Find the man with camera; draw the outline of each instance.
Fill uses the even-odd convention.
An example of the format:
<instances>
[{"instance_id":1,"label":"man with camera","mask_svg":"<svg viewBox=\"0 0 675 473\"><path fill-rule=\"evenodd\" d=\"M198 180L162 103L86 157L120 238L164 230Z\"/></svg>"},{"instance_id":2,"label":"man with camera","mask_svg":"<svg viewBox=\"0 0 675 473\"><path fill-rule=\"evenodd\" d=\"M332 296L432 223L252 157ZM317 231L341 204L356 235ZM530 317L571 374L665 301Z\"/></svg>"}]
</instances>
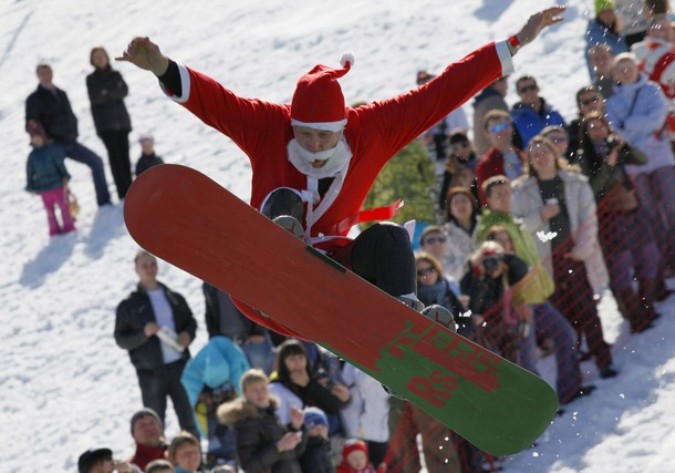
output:
<instances>
[{"instance_id":1,"label":"man with camera","mask_svg":"<svg viewBox=\"0 0 675 473\"><path fill-rule=\"evenodd\" d=\"M553 278L543 264L532 237L511 214L511 190L509 180L506 176L494 176L483 183L487 206L483 211L477 235L478 241L492 240L499 243L504 253L495 263L489 257L487 265L480 254L475 259L481 263L478 273L482 271L500 284L508 285L508 289L496 302L503 304L503 315L519 328L517 355L519 364L537 374L536 338L549 339L553 342L557 368L556 388L561 404L566 404L577 398L591 393L596 387L580 385L582 378L576 353L576 333L567 320L548 300L554 290Z\"/></svg>"},{"instance_id":2,"label":"man with camera","mask_svg":"<svg viewBox=\"0 0 675 473\"><path fill-rule=\"evenodd\" d=\"M471 270L466 273L461 282L461 292L469 296L469 308L473 316L481 316L483 323L481 325L489 343L494 345L502 356L516 363L520 362L519 352L523 337L527 338L531 329L532 313L526 304L513 304L513 288L528 274L528 267L521 259L512 254L505 254L502 245L493 241L486 241L470 257Z\"/></svg>"}]
</instances>

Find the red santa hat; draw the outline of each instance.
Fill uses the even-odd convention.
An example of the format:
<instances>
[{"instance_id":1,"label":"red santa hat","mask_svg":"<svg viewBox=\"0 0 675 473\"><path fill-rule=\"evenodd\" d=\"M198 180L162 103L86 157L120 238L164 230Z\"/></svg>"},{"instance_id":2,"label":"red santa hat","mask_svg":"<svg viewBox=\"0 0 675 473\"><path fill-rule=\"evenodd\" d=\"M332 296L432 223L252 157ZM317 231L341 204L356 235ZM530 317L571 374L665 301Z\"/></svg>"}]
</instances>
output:
<instances>
[{"instance_id":1,"label":"red santa hat","mask_svg":"<svg viewBox=\"0 0 675 473\"><path fill-rule=\"evenodd\" d=\"M350 54L344 54L340 61L343 69L336 69L323 65L317 65L299 79L291 103L291 126L303 126L316 129L330 131L340 131L347 122L344 96L337 79L345 75L350 69L354 62L354 57Z\"/></svg>"}]
</instances>

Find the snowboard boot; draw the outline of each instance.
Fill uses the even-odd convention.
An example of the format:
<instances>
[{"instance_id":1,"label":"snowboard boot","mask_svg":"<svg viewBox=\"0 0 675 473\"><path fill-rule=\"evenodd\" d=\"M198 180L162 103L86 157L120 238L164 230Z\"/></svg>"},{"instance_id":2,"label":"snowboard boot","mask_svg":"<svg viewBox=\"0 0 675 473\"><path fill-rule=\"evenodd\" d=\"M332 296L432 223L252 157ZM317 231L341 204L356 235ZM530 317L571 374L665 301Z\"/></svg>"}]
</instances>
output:
<instances>
[{"instance_id":1,"label":"snowboard boot","mask_svg":"<svg viewBox=\"0 0 675 473\"><path fill-rule=\"evenodd\" d=\"M304 241L304 230L301 223L295 218L291 216L287 215L281 215L274 218L273 222L286 230L294 236Z\"/></svg>"},{"instance_id":2,"label":"snowboard boot","mask_svg":"<svg viewBox=\"0 0 675 473\"><path fill-rule=\"evenodd\" d=\"M458 327L451 312L444 307L436 304L425 307L423 303L417 299L413 299L403 296L399 296L397 299L408 306L419 312L426 317L442 325L452 331L457 332Z\"/></svg>"},{"instance_id":3,"label":"snowboard boot","mask_svg":"<svg viewBox=\"0 0 675 473\"><path fill-rule=\"evenodd\" d=\"M448 310L444 307L440 305L435 304L427 307L422 310L421 314L430 319L442 325L453 332L457 332L458 327L455 321L453 314Z\"/></svg>"}]
</instances>

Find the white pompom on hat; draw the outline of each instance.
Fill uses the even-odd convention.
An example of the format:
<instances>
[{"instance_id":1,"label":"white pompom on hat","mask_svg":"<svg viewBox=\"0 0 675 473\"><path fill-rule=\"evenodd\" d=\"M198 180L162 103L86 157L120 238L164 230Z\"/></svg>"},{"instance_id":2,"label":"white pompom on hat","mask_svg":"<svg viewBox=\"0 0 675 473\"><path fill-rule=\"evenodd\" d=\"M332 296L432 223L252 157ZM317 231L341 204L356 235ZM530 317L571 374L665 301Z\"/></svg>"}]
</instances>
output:
<instances>
[{"instance_id":1,"label":"white pompom on hat","mask_svg":"<svg viewBox=\"0 0 675 473\"><path fill-rule=\"evenodd\" d=\"M337 79L345 75L354 63L354 58L352 54L346 53L339 59L343 69L336 69L323 65L317 65L299 79L291 103L291 125L336 132L341 130L346 124L347 120L345 101L342 91Z\"/></svg>"}]
</instances>

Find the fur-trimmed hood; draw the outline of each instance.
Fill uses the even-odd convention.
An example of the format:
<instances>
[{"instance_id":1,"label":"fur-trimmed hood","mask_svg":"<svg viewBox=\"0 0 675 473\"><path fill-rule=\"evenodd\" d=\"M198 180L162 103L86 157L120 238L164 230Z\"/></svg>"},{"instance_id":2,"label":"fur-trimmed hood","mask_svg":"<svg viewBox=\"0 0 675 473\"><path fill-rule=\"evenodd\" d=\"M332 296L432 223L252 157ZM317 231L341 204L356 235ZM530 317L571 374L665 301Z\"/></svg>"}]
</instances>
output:
<instances>
[{"instance_id":1,"label":"fur-trimmed hood","mask_svg":"<svg viewBox=\"0 0 675 473\"><path fill-rule=\"evenodd\" d=\"M266 409L260 409L250 403L243 397L239 397L232 401L225 403L218 407L217 416L220 423L231 425L241 420L257 418L261 418L261 412L267 411L273 414L279 405L279 401L276 397L270 396L270 406Z\"/></svg>"}]
</instances>

